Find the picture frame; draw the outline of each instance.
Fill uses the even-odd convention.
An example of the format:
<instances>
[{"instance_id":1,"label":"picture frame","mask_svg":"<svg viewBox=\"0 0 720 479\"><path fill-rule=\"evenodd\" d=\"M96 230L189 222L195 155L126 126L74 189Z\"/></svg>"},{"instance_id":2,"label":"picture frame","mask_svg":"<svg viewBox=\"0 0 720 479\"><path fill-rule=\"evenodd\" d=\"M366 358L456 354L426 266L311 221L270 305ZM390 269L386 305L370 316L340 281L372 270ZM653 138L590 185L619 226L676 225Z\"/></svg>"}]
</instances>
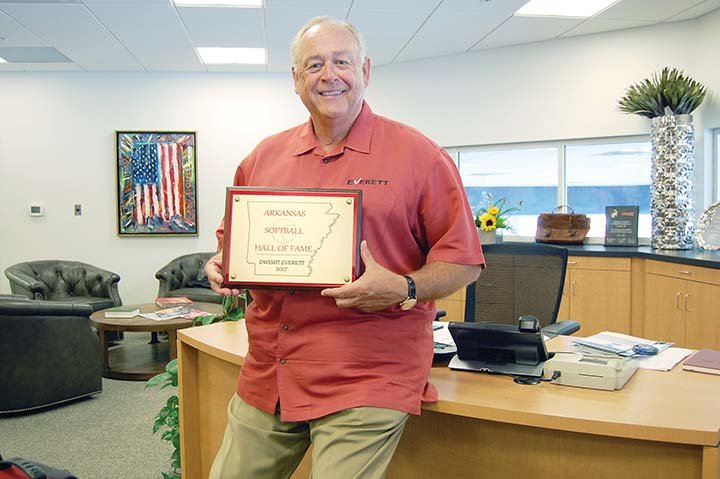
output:
<instances>
[{"instance_id":1,"label":"picture frame","mask_svg":"<svg viewBox=\"0 0 720 479\"><path fill-rule=\"evenodd\" d=\"M119 236L198 235L198 214L196 147L196 131L116 131L116 174L117 230Z\"/></svg>"}]
</instances>

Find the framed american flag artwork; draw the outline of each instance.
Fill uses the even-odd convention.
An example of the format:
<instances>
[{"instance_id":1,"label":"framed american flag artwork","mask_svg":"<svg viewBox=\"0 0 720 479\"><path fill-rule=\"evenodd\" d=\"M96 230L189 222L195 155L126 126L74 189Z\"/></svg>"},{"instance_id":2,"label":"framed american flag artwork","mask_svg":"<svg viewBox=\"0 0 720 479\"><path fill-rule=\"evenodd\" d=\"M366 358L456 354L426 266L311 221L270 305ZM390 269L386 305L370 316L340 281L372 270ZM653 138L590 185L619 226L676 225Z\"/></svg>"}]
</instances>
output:
<instances>
[{"instance_id":1,"label":"framed american flag artwork","mask_svg":"<svg viewBox=\"0 0 720 479\"><path fill-rule=\"evenodd\" d=\"M196 133L183 131L116 131L117 202L118 234L122 236L145 235L198 235L196 171Z\"/></svg>"}]
</instances>

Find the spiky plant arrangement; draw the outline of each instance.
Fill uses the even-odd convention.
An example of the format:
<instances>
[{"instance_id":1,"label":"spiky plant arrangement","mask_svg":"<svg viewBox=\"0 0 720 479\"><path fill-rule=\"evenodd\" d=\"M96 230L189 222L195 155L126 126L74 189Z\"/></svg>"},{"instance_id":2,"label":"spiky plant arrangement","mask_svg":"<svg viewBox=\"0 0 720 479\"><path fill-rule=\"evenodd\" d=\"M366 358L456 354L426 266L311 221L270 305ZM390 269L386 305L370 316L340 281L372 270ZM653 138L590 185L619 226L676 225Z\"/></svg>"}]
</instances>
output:
<instances>
[{"instance_id":1,"label":"spiky plant arrangement","mask_svg":"<svg viewBox=\"0 0 720 479\"><path fill-rule=\"evenodd\" d=\"M629 87L624 96L619 102L619 109L624 112L654 118L668 114L673 115L689 114L699 107L706 95L706 87L685 75L680 69L664 67L660 74L655 73L650 78Z\"/></svg>"}]
</instances>

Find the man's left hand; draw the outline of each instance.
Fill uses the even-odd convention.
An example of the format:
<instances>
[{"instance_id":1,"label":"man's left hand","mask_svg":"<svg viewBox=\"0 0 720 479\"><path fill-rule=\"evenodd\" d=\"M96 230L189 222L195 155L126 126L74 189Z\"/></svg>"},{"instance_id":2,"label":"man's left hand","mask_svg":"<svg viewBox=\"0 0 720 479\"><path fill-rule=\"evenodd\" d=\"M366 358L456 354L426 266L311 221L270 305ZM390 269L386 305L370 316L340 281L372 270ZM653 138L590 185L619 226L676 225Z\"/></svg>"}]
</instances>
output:
<instances>
[{"instance_id":1,"label":"man's left hand","mask_svg":"<svg viewBox=\"0 0 720 479\"><path fill-rule=\"evenodd\" d=\"M372 312L385 309L390 306L398 304L407 298L407 282L404 277L385 268L375 261L367 246L367 242L363 240L360 246L361 259L365 265L365 273L354 282L337 288L331 288L322 290L320 295L334 298L338 307L343 308L356 308L364 312Z\"/></svg>"}]
</instances>

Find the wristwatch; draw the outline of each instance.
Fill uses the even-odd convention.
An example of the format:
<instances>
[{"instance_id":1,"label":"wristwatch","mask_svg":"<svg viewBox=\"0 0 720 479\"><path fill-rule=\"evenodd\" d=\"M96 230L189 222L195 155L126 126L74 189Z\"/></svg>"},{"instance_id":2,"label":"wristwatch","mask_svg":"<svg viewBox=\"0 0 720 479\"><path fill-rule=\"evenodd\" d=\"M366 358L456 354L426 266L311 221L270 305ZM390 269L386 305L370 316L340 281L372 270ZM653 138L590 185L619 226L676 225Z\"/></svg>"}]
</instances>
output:
<instances>
[{"instance_id":1,"label":"wristwatch","mask_svg":"<svg viewBox=\"0 0 720 479\"><path fill-rule=\"evenodd\" d=\"M416 286L414 281L411 277L407 275L403 277L406 279L408 287L408 293L407 298L400 303L399 306L401 310L405 311L409 310L415 306L417 302L416 293Z\"/></svg>"}]
</instances>

